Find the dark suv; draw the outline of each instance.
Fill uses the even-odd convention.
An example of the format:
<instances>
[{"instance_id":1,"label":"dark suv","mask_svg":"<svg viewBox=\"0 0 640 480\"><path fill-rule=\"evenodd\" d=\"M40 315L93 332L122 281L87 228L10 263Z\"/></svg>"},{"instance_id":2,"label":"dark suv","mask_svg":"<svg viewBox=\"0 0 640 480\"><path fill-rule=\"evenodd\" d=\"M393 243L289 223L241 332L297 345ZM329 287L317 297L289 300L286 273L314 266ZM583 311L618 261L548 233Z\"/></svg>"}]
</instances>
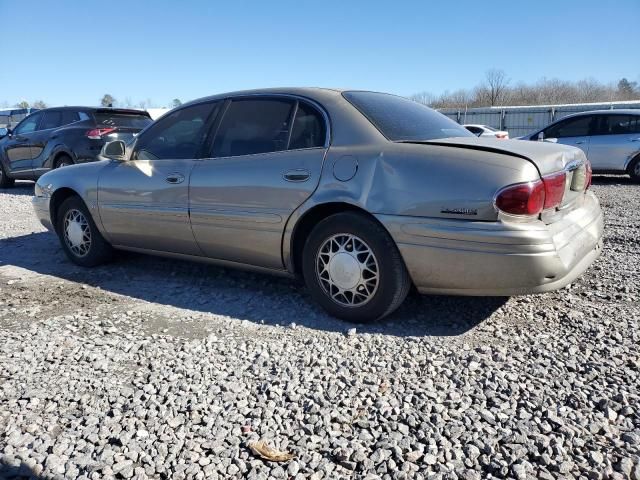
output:
<instances>
[{"instance_id":1,"label":"dark suv","mask_svg":"<svg viewBox=\"0 0 640 480\"><path fill-rule=\"evenodd\" d=\"M16 179L35 180L49 170L76 163L95 161L105 143L114 140L122 140L126 142L152 122L148 113L144 111L125 109L80 107L60 107L41 110L26 117L6 136L0 140L0 188L10 187Z\"/></svg>"}]
</instances>

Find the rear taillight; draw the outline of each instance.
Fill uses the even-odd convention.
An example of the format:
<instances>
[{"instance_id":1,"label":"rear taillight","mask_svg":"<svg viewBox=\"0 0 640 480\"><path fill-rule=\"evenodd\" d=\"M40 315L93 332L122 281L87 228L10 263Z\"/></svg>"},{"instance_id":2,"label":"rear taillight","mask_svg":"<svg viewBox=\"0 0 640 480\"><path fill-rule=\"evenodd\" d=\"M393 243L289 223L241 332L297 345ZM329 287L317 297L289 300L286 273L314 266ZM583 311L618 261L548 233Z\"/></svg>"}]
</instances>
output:
<instances>
[{"instance_id":1,"label":"rear taillight","mask_svg":"<svg viewBox=\"0 0 640 480\"><path fill-rule=\"evenodd\" d=\"M558 173L553 174L543 177L543 181L545 189L545 196L544 207L545 209L554 208L560 205L566 188L566 172L563 171Z\"/></svg>"},{"instance_id":2,"label":"rear taillight","mask_svg":"<svg viewBox=\"0 0 640 480\"><path fill-rule=\"evenodd\" d=\"M509 138L508 133L498 133L494 136L499 139L507 139Z\"/></svg>"},{"instance_id":3,"label":"rear taillight","mask_svg":"<svg viewBox=\"0 0 640 480\"><path fill-rule=\"evenodd\" d=\"M545 190L544 183L540 180L534 182L530 182L512 185L503 189L497 194L495 202L497 208L503 212L515 215L538 215L542 210L545 203Z\"/></svg>"},{"instance_id":4,"label":"rear taillight","mask_svg":"<svg viewBox=\"0 0 640 480\"><path fill-rule=\"evenodd\" d=\"M116 130L116 128L98 128L87 131L86 136L90 139L100 139L104 136Z\"/></svg>"},{"instance_id":5,"label":"rear taillight","mask_svg":"<svg viewBox=\"0 0 640 480\"><path fill-rule=\"evenodd\" d=\"M496 207L503 212L514 215L537 215L544 209L555 208L561 204L566 186L566 173L565 171L545 176L540 180L512 185L505 188L498 192L495 202Z\"/></svg>"}]
</instances>

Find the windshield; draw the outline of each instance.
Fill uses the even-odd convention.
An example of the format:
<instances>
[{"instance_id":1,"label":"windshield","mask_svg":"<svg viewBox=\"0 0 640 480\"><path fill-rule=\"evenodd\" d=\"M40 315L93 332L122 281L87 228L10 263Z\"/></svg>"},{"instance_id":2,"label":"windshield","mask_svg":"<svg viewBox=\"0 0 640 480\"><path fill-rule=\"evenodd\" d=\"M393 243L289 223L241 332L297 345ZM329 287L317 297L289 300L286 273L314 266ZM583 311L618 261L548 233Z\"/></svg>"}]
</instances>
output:
<instances>
[{"instance_id":1,"label":"windshield","mask_svg":"<svg viewBox=\"0 0 640 480\"><path fill-rule=\"evenodd\" d=\"M105 126L118 127L128 127L130 128L143 129L153 121L147 116L142 114L133 114L111 113L95 112L95 118L99 127Z\"/></svg>"},{"instance_id":2,"label":"windshield","mask_svg":"<svg viewBox=\"0 0 640 480\"><path fill-rule=\"evenodd\" d=\"M463 127L447 117L426 106L402 97L381 93L357 91L343 92L344 97L353 105L387 138L392 141L421 141L455 137L472 137L475 136Z\"/></svg>"}]
</instances>

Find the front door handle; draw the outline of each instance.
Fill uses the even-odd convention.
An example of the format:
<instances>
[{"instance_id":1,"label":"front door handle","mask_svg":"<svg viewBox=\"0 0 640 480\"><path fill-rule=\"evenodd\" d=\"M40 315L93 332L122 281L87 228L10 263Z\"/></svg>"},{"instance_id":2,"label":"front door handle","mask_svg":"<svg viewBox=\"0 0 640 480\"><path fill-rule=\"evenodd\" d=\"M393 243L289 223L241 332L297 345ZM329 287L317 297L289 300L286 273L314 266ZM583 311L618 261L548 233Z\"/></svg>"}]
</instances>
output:
<instances>
[{"instance_id":1,"label":"front door handle","mask_svg":"<svg viewBox=\"0 0 640 480\"><path fill-rule=\"evenodd\" d=\"M640 142L640 137L636 138L630 139L630 141L635 142Z\"/></svg>"},{"instance_id":2,"label":"front door handle","mask_svg":"<svg viewBox=\"0 0 640 480\"><path fill-rule=\"evenodd\" d=\"M183 175L179 173L172 173L167 176L165 180L167 183L174 184L178 184L182 183L185 179L184 175Z\"/></svg>"},{"instance_id":3,"label":"front door handle","mask_svg":"<svg viewBox=\"0 0 640 480\"><path fill-rule=\"evenodd\" d=\"M310 177L310 171L303 169L297 169L295 170L290 170L284 173L283 176L284 179L291 182L302 182L308 180Z\"/></svg>"},{"instance_id":4,"label":"front door handle","mask_svg":"<svg viewBox=\"0 0 640 480\"><path fill-rule=\"evenodd\" d=\"M587 143L584 141L576 141L575 144L577 145Z\"/></svg>"}]
</instances>

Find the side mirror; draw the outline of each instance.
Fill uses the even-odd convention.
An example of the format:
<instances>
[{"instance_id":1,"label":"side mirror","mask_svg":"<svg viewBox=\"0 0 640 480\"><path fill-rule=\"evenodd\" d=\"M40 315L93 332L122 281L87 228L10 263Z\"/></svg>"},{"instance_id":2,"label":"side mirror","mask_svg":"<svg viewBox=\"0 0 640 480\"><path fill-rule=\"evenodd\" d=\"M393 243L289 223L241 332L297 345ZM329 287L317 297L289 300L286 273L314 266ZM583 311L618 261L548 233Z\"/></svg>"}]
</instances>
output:
<instances>
[{"instance_id":1,"label":"side mirror","mask_svg":"<svg viewBox=\"0 0 640 480\"><path fill-rule=\"evenodd\" d=\"M543 141L544 139L544 131L543 133L542 131L538 133L537 138L538 141Z\"/></svg>"},{"instance_id":2,"label":"side mirror","mask_svg":"<svg viewBox=\"0 0 640 480\"><path fill-rule=\"evenodd\" d=\"M101 154L102 156L113 160L122 161L126 161L126 149L125 144L122 140L117 140L105 144L102 149Z\"/></svg>"}]
</instances>

